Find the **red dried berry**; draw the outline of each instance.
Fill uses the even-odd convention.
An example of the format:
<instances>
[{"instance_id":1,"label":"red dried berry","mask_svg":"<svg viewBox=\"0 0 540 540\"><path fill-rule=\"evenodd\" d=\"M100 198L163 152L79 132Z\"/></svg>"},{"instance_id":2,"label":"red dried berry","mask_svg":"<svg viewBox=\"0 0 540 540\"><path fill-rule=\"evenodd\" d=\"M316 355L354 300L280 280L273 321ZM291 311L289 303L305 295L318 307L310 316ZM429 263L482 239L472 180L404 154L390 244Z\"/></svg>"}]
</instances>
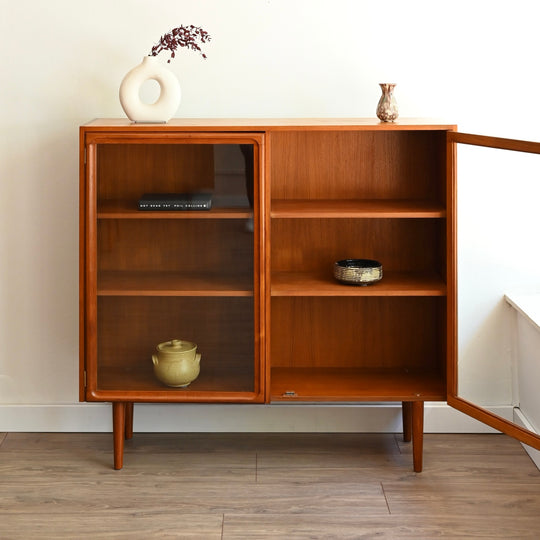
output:
<instances>
[{"instance_id":1,"label":"red dried berry","mask_svg":"<svg viewBox=\"0 0 540 540\"><path fill-rule=\"evenodd\" d=\"M200 52L201 55L205 60L207 57L202 51L197 42L205 43L211 40L211 36L206 31L199 27L192 25L186 27L182 26L175 28L168 33L161 37L159 43L152 48L150 55L157 56L162 50L167 50L171 51L171 55L167 62L170 63L170 60L175 57L175 52L178 47L186 47L192 50Z\"/></svg>"}]
</instances>

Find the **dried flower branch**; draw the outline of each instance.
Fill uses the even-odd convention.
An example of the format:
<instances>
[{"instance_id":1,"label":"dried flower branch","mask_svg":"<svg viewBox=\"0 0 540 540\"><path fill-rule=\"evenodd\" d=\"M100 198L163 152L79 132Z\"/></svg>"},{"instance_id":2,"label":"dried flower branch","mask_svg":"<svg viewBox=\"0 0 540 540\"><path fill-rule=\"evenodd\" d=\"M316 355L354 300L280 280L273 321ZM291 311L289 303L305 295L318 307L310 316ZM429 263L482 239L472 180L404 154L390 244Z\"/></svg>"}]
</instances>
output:
<instances>
[{"instance_id":1,"label":"dried flower branch","mask_svg":"<svg viewBox=\"0 0 540 540\"><path fill-rule=\"evenodd\" d=\"M171 57L166 61L170 64L170 60L175 57L175 52L178 47L186 47L200 53L202 57L206 59L206 55L202 52L199 43L203 44L211 40L211 36L201 28L191 25L186 27L182 26L175 28L168 33L162 36L158 44L153 47L149 56L157 56L161 51L166 50L171 51Z\"/></svg>"}]
</instances>

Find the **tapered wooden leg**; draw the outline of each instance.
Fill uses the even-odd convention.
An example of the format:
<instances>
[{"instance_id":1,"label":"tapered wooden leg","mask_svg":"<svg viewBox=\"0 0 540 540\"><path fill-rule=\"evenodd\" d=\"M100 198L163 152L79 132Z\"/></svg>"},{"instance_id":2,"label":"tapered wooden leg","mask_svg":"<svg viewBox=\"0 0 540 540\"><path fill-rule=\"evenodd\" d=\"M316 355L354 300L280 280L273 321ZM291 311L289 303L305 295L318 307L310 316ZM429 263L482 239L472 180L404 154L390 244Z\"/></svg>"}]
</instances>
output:
<instances>
[{"instance_id":1,"label":"tapered wooden leg","mask_svg":"<svg viewBox=\"0 0 540 540\"><path fill-rule=\"evenodd\" d=\"M421 472L423 465L423 440L424 418L424 401L414 401L412 404L412 432L413 454L413 467L415 472Z\"/></svg>"},{"instance_id":2,"label":"tapered wooden leg","mask_svg":"<svg viewBox=\"0 0 540 540\"><path fill-rule=\"evenodd\" d=\"M124 439L125 435L125 430L126 402L113 402L113 430L114 452L114 469L117 470L122 469L123 465Z\"/></svg>"},{"instance_id":3,"label":"tapered wooden leg","mask_svg":"<svg viewBox=\"0 0 540 540\"><path fill-rule=\"evenodd\" d=\"M408 402L404 401L402 404L402 412L403 434L403 438L404 442L410 442L412 433L412 402Z\"/></svg>"},{"instance_id":4,"label":"tapered wooden leg","mask_svg":"<svg viewBox=\"0 0 540 540\"><path fill-rule=\"evenodd\" d=\"M125 410L125 439L131 439L133 436L133 426L134 402L127 402Z\"/></svg>"}]
</instances>

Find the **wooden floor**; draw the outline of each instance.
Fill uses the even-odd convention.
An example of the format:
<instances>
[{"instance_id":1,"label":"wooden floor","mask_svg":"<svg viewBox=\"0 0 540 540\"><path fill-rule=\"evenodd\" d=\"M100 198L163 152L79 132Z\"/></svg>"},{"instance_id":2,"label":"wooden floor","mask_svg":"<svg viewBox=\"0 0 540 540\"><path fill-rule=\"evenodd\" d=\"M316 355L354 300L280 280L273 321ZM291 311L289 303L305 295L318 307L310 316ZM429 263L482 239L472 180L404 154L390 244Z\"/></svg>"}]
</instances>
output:
<instances>
[{"instance_id":1,"label":"wooden floor","mask_svg":"<svg viewBox=\"0 0 540 540\"><path fill-rule=\"evenodd\" d=\"M364 434L136 434L126 445L123 471L112 470L112 434L44 434L0 433L0 539L140 539L163 538L232 539L428 539L443 538L540 539L540 473L519 444L505 435L425 435L424 472L413 474L410 444L401 442L399 435Z\"/></svg>"}]
</instances>

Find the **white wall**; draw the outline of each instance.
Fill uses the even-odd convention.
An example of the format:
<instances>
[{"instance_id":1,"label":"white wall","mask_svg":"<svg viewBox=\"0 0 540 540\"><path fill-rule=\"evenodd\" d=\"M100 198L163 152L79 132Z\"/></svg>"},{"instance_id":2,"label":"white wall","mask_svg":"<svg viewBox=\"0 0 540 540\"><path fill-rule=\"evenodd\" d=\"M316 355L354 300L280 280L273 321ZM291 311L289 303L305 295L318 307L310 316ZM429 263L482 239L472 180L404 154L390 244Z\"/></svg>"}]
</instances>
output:
<instances>
[{"instance_id":1,"label":"white wall","mask_svg":"<svg viewBox=\"0 0 540 540\"><path fill-rule=\"evenodd\" d=\"M535 0L434 2L429 0L331 0L159 0L94 0L90 3L74 0L0 0L0 38L3 50L0 79L0 429L110 429L108 411L87 424L85 419L103 406L77 405L78 333L78 126L91 118L123 116L117 95L121 77L141 60L161 34L180 24L199 24L212 34L205 61L192 52L182 51L170 65L182 84L183 97L178 117L322 117L337 116L372 117L380 94L378 82L394 81L402 117L435 117L457 124L464 131L538 140L540 113L536 97L540 75L537 62L539 46ZM464 385L488 404L508 404L507 353L504 339L505 313L500 308L507 272L491 271L504 265L521 287L539 287L539 252L529 254L524 272L519 260L504 256L513 236L508 234L502 251L498 233L485 240L490 228L475 212L480 209L507 228L523 215L520 206L506 204L507 197L514 194L514 177L495 183L504 195L486 198L493 179L476 174L485 170L481 158L466 159L470 172L466 184L460 184L460 257L460 350L464 362L497 360L496 380L483 378L483 388L474 388L478 377L474 367L465 373ZM262 415L258 426L274 429L288 428L277 415L267 425ZM223 413L223 408L205 408L209 423ZM523 228L514 233L524 240L519 247L531 246ZM452 429L443 417L434 429ZM166 426L158 412L150 423ZM502 399L493 393L491 388L502 388ZM524 200L540 200L537 193ZM533 176L538 180L538 158Z\"/></svg>"}]
</instances>

